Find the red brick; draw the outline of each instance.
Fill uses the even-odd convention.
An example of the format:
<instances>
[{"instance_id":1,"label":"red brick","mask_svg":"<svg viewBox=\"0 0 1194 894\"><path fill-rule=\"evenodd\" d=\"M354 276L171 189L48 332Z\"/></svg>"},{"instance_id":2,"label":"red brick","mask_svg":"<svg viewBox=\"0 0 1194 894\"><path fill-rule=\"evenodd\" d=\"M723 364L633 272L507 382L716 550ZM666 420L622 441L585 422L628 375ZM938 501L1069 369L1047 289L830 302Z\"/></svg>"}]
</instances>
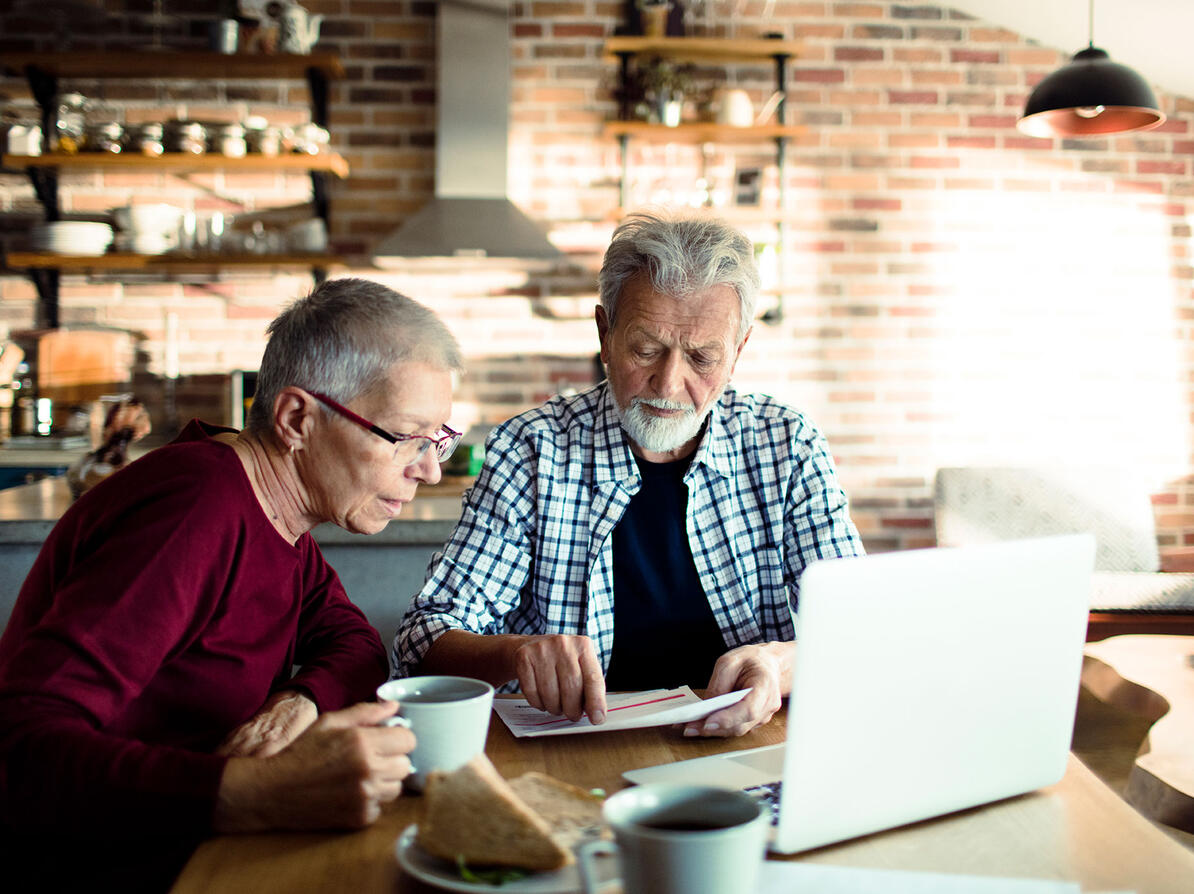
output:
<instances>
[{"instance_id":1,"label":"red brick","mask_svg":"<svg viewBox=\"0 0 1194 894\"><path fill-rule=\"evenodd\" d=\"M881 61L885 59L885 53L882 49L871 47L836 47L834 51L834 60L841 62L854 62Z\"/></svg>"},{"instance_id":2,"label":"red brick","mask_svg":"<svg viewBox=\"0 0 1194 894\"><path fill-rule=\"evenodd\" d=\"M1136 163L1136 173L1141 174L1170 174L1180 176L1187 176L1190 169L1189 162L1180 160L1162 161L1141 160Z\"/></svg>"},{"instance_id":3,"label":"red brick","mask_svg":"<svg viewBox=\"0 0 1194 894\"><path fill-rule=\"evenodd\" d=\"M835 69L821 69L801 68L792 72L792 77L795 82L802 83L841 83L845 81L845 71L839 68Z\"/></svg>"},{"instance_id":4,"label":"red brick","mask_svg":"<svg viewBox=\"0 0 1194 894\"><path fill-rule=\"evenodd\" d=\"M947 137L946 144L951 148L960 148L993 149L996 145L996 138L992 136L955 137L951 136Z\"/></svg>"},{"instance_id":5,"label":"red brick","mask_svg":"<svg viewBox=\"0 0 1194 894\"><path fill-rule=\"evenodd\" d=\"M1050 150L1054 148L1054 141L1049 138L1043 138L1012 136L1003 138L1003 146L1008 149L1023 150Z\"/></svg>"},{"instance_id":6,"label":"red brick","mask_svg":"<svg viewBox=\"0 0 1194 894\"><path fill-rule=\"evenodd\" d=\"M921 169L935 168L940 169L950 169L960 167L961 163L959 159L955 157L940 157L916 156L911 159L911 167Z\"/></svg>"},{"instance_id":7,"label":"red brick","mask_svg":"<svg viewBox=\"0 0 1194 894\"><path fill-rule=\"evenodd\" d=\"M950 61L959 64L995 64L1001 62L1001 52L994 50L981 50L958 49L950 51Z\"/></svg>"},{"instance_id":8,"label":"red brick","mask_svg":"<svg viewBox=\"0 0 1194 894\"><path fill-rule=\"evenodd\" d=\"M1007 115L1002 115L980 114L978 115L972 115L968 117L969 126L976 128L990 128L1005 129L1009 130L1014 128L1019 116Z\"/></svg>"},{"instance_id":9,"label":"red brick","mask_svg":"<svg viewBox=\"0 0 1194 894\"><path fill-rule=\"evenodd\" d=\"M892 90L887 93L889 103L895 104L916 104L925 105L936 104L940 101L939 94L935 91L904 91Z\"/></svg>"}]
</instances>

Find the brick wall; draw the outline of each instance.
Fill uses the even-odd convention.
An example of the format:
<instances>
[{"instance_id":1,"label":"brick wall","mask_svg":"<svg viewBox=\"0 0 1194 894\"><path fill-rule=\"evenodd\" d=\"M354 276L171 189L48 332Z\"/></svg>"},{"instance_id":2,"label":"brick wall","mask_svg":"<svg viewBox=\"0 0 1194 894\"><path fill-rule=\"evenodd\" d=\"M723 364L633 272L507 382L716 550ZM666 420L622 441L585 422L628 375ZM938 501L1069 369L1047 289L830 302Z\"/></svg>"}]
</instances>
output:
<instances>
[{"instance_id":1,"label":"brick wall","mask_svg":"<svg viewBox=\"0 0 1194 894\"><path fill-rule=\"evenodd\" d=\"M935 5L745 0L733 19L692 22L721 35L752 36L767 30L804 40L807 51L791 66L789 120L808 127L788 148L786 207L775 213L779 187L770 146L694 147L633 144L630 162L632 203L698 201L705 191L723 200L739 167L763 167L762 209L723 208L761 244L778 241L777 219L784 220L782 320L757 324L735 377L738 387L768 391L808 411L828 434L868 545L877 550L932 543L931 480L939 465L1022 462L1115 463L1147 474L1155 488L1163 550L1171 554L1194 543L1194 486L1190 486L1192 335L1190 228L1194 103L1159 91L1169 122L1145 134L1093 140L1043 140L1022 137L1013 125L1030 88L1077 48L1039 48L1026 37ZM379 272L365 261L374 242L427 200L434 185L434 3L372 0L308 0L308 8L326 14L321 47L340 52L348 73L330 92L333 148L348 157L353 175L332 187L333 248L359 259L348 272L377 277L435 306L462 339L471 371L461 391L458 422L495 421L593 377L595 266L618 212L618 145L600 137L600 122L615 115L613 64L602 58L601 43L619 21L622 4L613 0L513 2L509 193L570 255L570 265L550 275L511 271ZM141 332L146 387L162 374L166 312L180 320L180 402L216 412L219 373L257 362L265 321L308 282L294 273L188 284L63 281L63 319L126 326ZM302 84L104 85L113 107L144 116L162 105L204 115L300 115L306 95ZM98 211L148 191L236 211L304 200L303 178L193 184L124 177L118 182L83 177L62 187L67 210ZM111 14L87 26L10 11L0 16L0 48L134 46L149 34L123 2L107 1ZM769 65L700 66L698 82L744 87L759 108L773 89ZM171 45L202 45L208 3L164 3L178 18L158 40ZM0 277L0 328L31 324L34 292L23 278ZM34 216L33 194L22 177L0 174L0 211ZM30 107L27 89L12 79L0 82L6 108ZM5 241L20 239L9 214Z\"/></svg>"}]
</instances>

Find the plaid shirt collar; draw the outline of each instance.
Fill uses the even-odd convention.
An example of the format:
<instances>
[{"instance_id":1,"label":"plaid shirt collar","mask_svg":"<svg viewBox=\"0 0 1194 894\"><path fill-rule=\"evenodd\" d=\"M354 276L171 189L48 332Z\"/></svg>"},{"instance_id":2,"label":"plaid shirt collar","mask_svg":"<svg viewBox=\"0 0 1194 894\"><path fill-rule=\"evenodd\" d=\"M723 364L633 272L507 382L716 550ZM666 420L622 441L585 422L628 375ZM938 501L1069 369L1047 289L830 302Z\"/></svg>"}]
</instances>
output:
<instances>
[{"instance_id":1,"label":"plaid shirt collar","mask_svg":"<svg viewBox=\"0 0 1194 894\"><path fill-rule=\"evenodd\" d=\"M608 486L618 486L631 491L637 490L640 477L628 436L623 431L610 385L606 380L598 387L596 420L594 433L595 489L601 490ZM732 418L727 413L733 402L731 391L727 389L711 408L691 466L684 480L690 480L695 468L701 465L711 473L731 480L736 476L741 457L728 433L727 421Z\"/></svg>"}]
</instances>

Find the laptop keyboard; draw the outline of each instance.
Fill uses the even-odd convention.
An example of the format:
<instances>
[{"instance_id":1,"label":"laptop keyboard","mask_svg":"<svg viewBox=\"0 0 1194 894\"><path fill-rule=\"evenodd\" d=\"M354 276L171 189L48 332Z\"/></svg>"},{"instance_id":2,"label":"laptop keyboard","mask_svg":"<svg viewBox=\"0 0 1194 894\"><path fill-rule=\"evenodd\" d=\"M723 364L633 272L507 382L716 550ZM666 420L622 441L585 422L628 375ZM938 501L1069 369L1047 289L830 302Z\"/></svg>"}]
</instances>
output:
<instances>
[{"instance_id":1,"label":"laptop keyboard","mask_svg":"<svg viewBox=\"0 0 1194 894\"><path fill-rule=\"evenodd\" d=\"M745 788L745 792L768 805L770 813L770 820L772 825L777 825L779 816L779 803L783 785L782 781L775 781Z\"/></svg>"}]
</instances>

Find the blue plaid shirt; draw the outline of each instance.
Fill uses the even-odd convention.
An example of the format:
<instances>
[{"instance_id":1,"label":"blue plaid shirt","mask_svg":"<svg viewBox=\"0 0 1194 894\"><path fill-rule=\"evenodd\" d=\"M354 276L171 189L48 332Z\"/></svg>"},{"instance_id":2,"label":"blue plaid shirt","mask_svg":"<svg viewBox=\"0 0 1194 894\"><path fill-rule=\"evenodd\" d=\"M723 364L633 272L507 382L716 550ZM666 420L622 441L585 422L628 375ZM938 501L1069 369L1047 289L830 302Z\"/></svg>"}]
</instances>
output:
<instances>
[{"instance_id":1,"label":"blue plaid shirt","mask_svg":"<svg viewBox=\"0 0 1194 894\"><path fill-rule=\"evenodd\" d=\"M603 669L608 669L614 629L612 532L641 483L639 473L606 383L572 397L558 397L497 427L487 440L485 463L474 486L465 494L462 516L445 547L433 557L423 589L414 599L395 637L392 659L396 676L411 675L436 638L454 628L481 634L583 634L591 637ZM711 410L706 429L684 479L689 491L686 525L697 572L728 649L746 644L793 640L799 574L812 559L862 554L863 550L823 436L800 413L764 395L740 395L728 388Z\"/></svg>"}]
</instances>

